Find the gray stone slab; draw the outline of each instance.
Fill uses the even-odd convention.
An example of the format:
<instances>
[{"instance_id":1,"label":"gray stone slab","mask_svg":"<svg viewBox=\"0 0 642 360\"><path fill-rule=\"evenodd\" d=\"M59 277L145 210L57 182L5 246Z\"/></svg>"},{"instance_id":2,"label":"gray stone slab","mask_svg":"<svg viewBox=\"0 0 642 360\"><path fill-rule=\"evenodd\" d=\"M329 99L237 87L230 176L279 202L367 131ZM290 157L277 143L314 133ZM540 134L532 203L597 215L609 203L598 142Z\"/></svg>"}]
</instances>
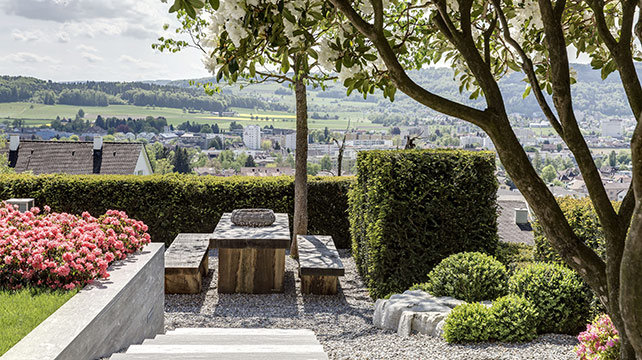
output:
<instances>
[{"instance_id":1,"label":"gray stone slab","mask_svg":"<svg viewBox=\"0 0 642 360\"><path fill-rule=\"evenodd\" d=\"M247 227L234 225L231 221L231 213L224 213L211 236L210 248L263 248L286 249L289 247L290 239L289 222L288 215L283 213L275 213L276 220L272 225L265 227Z\"/></svg>"},{"instance_id":2,"label":"gray stone slab","mask_svg":"<svg viewBox=\"0 0 642 360\"><path fill-rule=\"evenodd\" d=\"M445 319L452 309L463 302L463 301L448 297L436 297L422 291L417 290L413 291L406 291L402 294L396 294L387 299L378 299L375 304L375 310L373 320L374 325L383 329L387 329L396 330L399 335L406 336L410 335L412 331L416 331L426 334L437 336L441 335L441 327L440 323Z\"/></svg>"},{"instance_id":3,"label":"gray stone slab","mask_svg":"<svg viewBox=\"0 0 642 360\"><path fill-rule=\"evenodd\" d=\"M146 246L141 252L131 255L127 259L113 263L108 270L111 276L107 279L97 281L83 289L38 326L3 356L2 360L57 359L93 359L107 356L134 343L140 343L146 338L151 338L164 330L164 244L153 243Z\"/></svg>"},{"instance_id":4,"label":"gray stone slab","mask_svg":"<svg viewBox=\"0 0 642 360\"><path fill-rule=\"evenodd\" d=\"M248 336L242 335L198 335L187 334L183 335L160 335L153 339L148 339L143 342L143 345L170 345L174 344L189 345L207 344L212 345L239 345L248 343ZM314 345L318 344L316 336L312 335L251 335L251 344L291 345Z\"/></svg>"},{"instance_id":5,"label":"gray stone slab","mask_svg":"<svg viewBox=\"0 0 642 360\"><path fill-rule=\"evenodd\" d=\"M205 359L210 360L214 359L219 360L303 360L328 360L326 353L315 352L317 353L296 354L288 353L221 353L216 354L208 353L172 354L131 354L123 353L115 354L109 359L116 360L203 360Z\"/></svg>"},{"instance_id":6,"label":"gray stone slab","mask_svg":"<svg viewBox=\"0 0 642 360\"><path fill-rule=\"evenodd\" d=\"M204 254L208 252L211 234L204 234L182 233L177 235L172 243L165 253L165 267L166 271L169 269L193 269L193 272L197 272L200 265L203 259Z\"/></svg>"},{"instance_id":7,"label":"gray stone slab","mask_svg":"<svg viewBox=\"0 0 642 360\"><path fill-rule=\"evenodd\" d=\"M134 345L130 346L126 353L131 354L141 353L146 354L199 354L210 353L214 356L220 354L237 354L239 359L244 358L239 354L261 354L268 355L272 353L310 354L319 353L323 353L323 349L320 344L312 345L285 345L255 344L251 343L252 339L246 339L245 344L227 345L211 345L207 344L193 345Z\"/></svg>"},{"instance_id":8,"label":"gray stone slab","mask_svg":"<svg viewBox=\"0 0 642 360\"><path fill-rule=\"evenodd\" d=\"M172 335L208 335L212 336L229 335L258 336L256 335L288 336L315 336L314 331L307 329L285 329L263 328L203 328L194 327L190 328L178 328L168 331L165 335L169 336Z\"/></svg>"},{"instance_id":9,"label":"gray stone slab","mask_svg":"<svg viewBox=\"0 0 642 360\"><path fill-rule=\"evenodd\" d=\"M309 275L343 276L345 271L343 265L331 236L317 235L298 235L297 239L300 273L302 276Z\"/></svg>"}]
</instances>

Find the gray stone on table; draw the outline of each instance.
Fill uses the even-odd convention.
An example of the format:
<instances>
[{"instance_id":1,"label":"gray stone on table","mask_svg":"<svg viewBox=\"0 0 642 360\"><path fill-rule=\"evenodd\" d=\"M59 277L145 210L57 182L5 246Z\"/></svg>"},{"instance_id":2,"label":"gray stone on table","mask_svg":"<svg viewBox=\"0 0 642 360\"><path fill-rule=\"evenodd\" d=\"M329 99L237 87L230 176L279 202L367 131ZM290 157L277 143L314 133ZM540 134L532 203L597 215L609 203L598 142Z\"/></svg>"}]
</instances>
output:
<instances>
[{"instance_id":1,"label":"gray stone on table","mask_svg":"<svg viewBox=\"0 0 642 360\"><path fill-rule=\"evenodd\" d=\"M231 218L231 213L224 213L218 223L214 231L211 235L210 248L262 248L285 249L289 248L290 240L289 222L288 215L284 213L275 213L276 220L272 225L264 227L257 227L239 226L232 223Z\"/></svg>"},{"instance_id":2,"label":"gray stone on table","mask_svg":"<svg viewBox=\"0 0 642 360\"><path fill-rule=\"evenodd\" d=\"M401 294L396 294L387 299L380 299L376 301L373 321L374 325L380 328L394 330L401 336L408 336L414 331L426 334L437 336L441 335L441 328L444 325L439 326L448 315L453 308L464 302L450 297L436 297L419 290L408 291Z\"/></svg>"}]
</instances>

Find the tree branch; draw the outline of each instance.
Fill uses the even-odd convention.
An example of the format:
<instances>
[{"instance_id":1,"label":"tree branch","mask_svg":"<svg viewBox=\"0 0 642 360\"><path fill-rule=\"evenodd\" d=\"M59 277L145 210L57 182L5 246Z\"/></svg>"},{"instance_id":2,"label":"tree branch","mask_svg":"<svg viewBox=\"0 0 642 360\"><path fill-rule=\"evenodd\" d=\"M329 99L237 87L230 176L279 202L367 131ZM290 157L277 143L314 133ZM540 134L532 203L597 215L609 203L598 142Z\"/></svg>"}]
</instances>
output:
<instances>
[{"instance_id":1,"label":"tree branch","mask_svg":"<svg viewBox=\"0 0 642 360\"><path fill-rule=\"evenodd\" d=\"M432 109L447 115L459 118L470 122L481 127L485 125L489 117L489 113L450 100L430 92L424 89L413 81L407 74L402 66L399 62L395 53L383 33L383 31L378 32L374 31L373 27L362 19L351 6L349 0L330 0L334 6L338 8L353 24L358 23L355 26L362 34L370 39L379 52L379 54L386 65L391 78L396 87L420 103Z\"/></svg>"},{"instance_id":2,"label":"tree branch","mask_svg":"<svg viewBox=\"0 0 642 360\"><path fill-rule=\"evenodd\" d=\"M544 95L538 80L531 60L517 41L512 38L508 22L502 9L500 0L492 0L502 27L504 38L517 52L522 61L522 68L527 77L533 93L538 103L544 114L555 130L563 139L564 137L563 129L559 121L553 112Z\"/></svg>"}]
</instances>

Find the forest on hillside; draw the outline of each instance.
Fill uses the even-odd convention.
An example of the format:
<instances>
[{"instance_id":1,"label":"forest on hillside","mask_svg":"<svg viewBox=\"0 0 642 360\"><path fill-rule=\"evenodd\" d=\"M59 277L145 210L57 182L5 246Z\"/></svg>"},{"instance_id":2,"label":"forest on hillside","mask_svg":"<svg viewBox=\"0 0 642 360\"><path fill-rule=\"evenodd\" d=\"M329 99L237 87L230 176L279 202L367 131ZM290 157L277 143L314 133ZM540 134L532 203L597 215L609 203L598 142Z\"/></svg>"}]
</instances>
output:
<instances>
[{"instance_id":1,"label":"forest on hillside","mask_svg":"<svg viewBox=\"0 0 642 360\"><path fill-rule=\"evenodd\" d=\"M577 83L572 86L574 101L574 107L577 112L598 117L606 116L627 117L631 115L618 73L614 72L607 79L601 80L600 71L593 70L589 64L572 64L572 68L577 74ZM329 82L325 91L318 87L309 87L307 91L320 97L369 103L373 105L372 111L383 113L394 113L418 116L438 115L399 92L397 94L394 103L384 99L380 91L368 95L366 99L360 94L355 91L350 96L346 96L346 90L340 82ZM410 77L427 90L453 100L465 103L483 109L485 100L481 97L475 100L468 99L471 93L465 90L460 93L458 81L454 77L452 68L440 67L438 68L427 68L409 72ZM513 73L501 79L499 83L504 95L506 106L510 114L519 114L529 118L542 118L541 110L533 94L523 97L527 84L523 81L525 77L522 73ZM223 89L223 94L234 95L238 96L252 91L252 85L241 89L228 87ZM274 95L293 94L286 84L274 84ZM190 86L188 80L157 82L173 86L186 88ZM215 78L204 78L197 81L202 83L215 81Z\"/></svg>"},{"instance_id":2,"label":"forest on hillside","mask_svg":"<svg viewBox=\"0 0 642 360\"><path fill-rule=\"evenodd\" d=\"M83 106L107 106L111 104L129 104L139 106L154 106L174 108L183 108L210 111L225 111L232 107L254 108L270 110L283 110L288 108L277 104L268 103L256 97L236 96L221 94L207 95L201 88L168 86L137 82L86 82L60 83L28 77L0 76L0 103L11 102L32 102L50 105L59 104Z\"/></svg>"}]
</instances>

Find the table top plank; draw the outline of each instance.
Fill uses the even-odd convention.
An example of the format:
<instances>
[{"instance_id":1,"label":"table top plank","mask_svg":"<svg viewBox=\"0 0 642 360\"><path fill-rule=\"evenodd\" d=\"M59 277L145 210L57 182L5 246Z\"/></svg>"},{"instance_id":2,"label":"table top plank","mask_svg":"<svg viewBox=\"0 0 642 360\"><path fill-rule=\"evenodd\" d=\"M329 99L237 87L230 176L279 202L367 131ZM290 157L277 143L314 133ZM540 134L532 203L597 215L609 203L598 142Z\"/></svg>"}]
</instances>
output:
<instances>
[{"instance_id":1,"label":"table top plank","mask_svg":"<svg viewBox=\"0 0 642 360\"><path fill-rule=\"evenodd\" d=\"M251 227L234 225L231 220L231 213L224 213L211 236L211 242L210 247L227 248L281 248L285 249L289 247L290 239L289 221L287 213L275 213L276 220L272 225L264 227Z\"/></svg>"}]
</instances>

